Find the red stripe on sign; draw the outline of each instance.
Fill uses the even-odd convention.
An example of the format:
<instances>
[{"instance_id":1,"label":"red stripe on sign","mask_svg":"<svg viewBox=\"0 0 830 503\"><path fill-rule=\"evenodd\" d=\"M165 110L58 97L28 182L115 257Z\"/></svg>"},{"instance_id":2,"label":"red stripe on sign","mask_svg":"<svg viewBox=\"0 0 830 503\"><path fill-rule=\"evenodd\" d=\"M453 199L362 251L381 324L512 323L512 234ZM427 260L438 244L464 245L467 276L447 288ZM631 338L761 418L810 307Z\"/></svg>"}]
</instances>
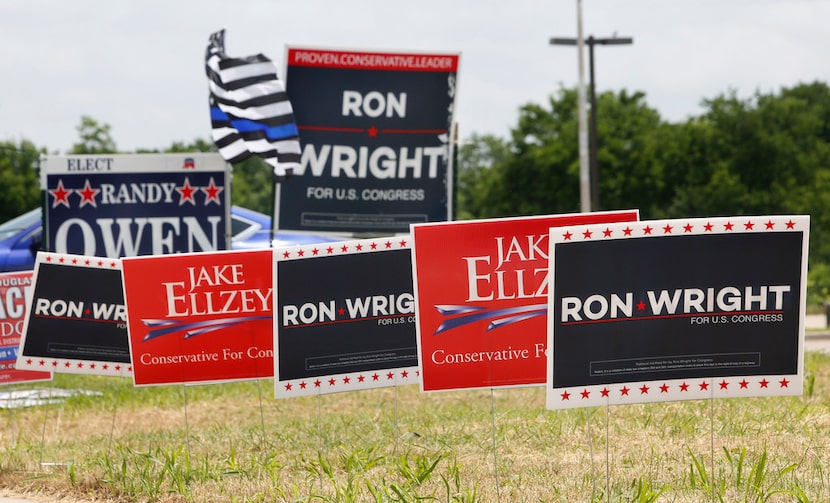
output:
<instances>
[{"instance_id":1,"label":"red stripe on sign","mask_svg":"<svg viewBox=\"0 0 830 503\"><path fill-rule=\"evenodd\" d=\"M410 71L433 72L456 72L459 58L458 54L399 54L391 53L304 49L289 49L288 66L301 66L352 69Z\"/></svg>"}]
</instances>

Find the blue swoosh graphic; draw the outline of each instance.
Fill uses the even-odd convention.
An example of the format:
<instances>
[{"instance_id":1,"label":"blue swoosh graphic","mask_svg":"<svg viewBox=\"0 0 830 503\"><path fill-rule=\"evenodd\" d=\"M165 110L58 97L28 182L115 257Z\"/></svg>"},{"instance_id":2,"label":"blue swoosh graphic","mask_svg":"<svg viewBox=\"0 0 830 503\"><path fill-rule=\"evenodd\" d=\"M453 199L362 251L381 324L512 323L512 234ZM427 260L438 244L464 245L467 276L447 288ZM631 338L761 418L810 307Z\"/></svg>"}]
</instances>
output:
<instances>
[{"instance_id":1,"label":"blue swoosh graphic","mask_svg":"<svg viewBox=\"0 0 830 503\"><path fill-rule=\"evenodd\" d=\"M442 315L449 316L459 314L464 315L446 320L437 328L433 335L457 328L467 324L489 319L498 318L488 325L487 331L544 314L548 311L546 304L531 305L491 310L474 306L452 305L438 305L434 306Z\"/></svg>"}]
</instances>

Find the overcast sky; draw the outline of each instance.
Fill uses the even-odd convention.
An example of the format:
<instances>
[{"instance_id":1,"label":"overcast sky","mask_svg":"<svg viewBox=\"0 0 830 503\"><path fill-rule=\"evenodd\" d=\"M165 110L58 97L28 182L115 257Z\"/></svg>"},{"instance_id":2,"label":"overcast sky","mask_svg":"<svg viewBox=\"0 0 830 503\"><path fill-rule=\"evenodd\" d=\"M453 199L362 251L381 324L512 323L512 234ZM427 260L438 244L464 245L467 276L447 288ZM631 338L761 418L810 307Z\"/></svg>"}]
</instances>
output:
<instances>
[{"instance_id":1,"label":"overcast sky","mask_svg":"<svg viewBox=\"0 0 830 503\"><path fill-rule=\"evenodd\" d=\"M517 120L520 105L544 102L562 86L575 87L578 81L577 48L549 45L550 37L576 37L577 0L307 0L55 0L1 0L0 5L0 59L3 65L0 91L0 141L28 140L51 151L66 152L78 138L76 129L83 114L108 125L120 151L159 147L210 136L204 56L209 33L225 27L227 54L239 57L261 52L272 58L283 73L286 46L461 53L456 118L464 138L474 133L507 136ZM830 0L582 0L584 35L633 37L633 45L595 48L597 91L645 91L647 103L669 121L677 122L701 112L700 102L734 89L743 99L805 82L830 82Z\"/></svg>"}]
</instances>

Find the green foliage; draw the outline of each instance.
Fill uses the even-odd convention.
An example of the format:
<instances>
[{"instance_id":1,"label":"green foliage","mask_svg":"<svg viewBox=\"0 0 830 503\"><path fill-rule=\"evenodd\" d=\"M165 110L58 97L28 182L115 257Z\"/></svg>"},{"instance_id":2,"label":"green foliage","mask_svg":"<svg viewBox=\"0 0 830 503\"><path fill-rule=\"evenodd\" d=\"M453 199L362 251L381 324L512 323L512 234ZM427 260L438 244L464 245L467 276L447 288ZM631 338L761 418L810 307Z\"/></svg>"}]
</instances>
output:
<instances>
[{"instance_id":1,"label":"green foliage","mask_svg":"<svg viewBox=\"0 0 830 503\"><path fill-rule=\"evenodd\" d=\"M231 188L233 204L248 208L269 215L273 214L273 170L265 161L258 157L251 157L233 166L233 175ZM285 183L289 188L291 183L290 177Z\"/></svg>"},{"instance_id":2,"label":"green foliage","mask_svg":"<svg viewBox=\"0 0 830 503\"><path fill-rule=\"evenodd\" d=\"M72 149L71 154L96 154L117 153L116 145L111 135L111 126L108 124L100 124L95 120L88 116L82 116L80 125L76 127L80 141L74 144Z\"/></svg>"},{"instance_id":3,"label":"green foliage","mask_svg":"<svg viewBox=\"0 0 830 503\"><path fill-rule=\"evenodd\" d=\"M18 144L10 141L0 143L0 196L0 222L4 222L38 206L40 202L40 194L37 168L40 155L46 151L35 148L34 144L22 139Z\"/></svg>"}]
</instances>

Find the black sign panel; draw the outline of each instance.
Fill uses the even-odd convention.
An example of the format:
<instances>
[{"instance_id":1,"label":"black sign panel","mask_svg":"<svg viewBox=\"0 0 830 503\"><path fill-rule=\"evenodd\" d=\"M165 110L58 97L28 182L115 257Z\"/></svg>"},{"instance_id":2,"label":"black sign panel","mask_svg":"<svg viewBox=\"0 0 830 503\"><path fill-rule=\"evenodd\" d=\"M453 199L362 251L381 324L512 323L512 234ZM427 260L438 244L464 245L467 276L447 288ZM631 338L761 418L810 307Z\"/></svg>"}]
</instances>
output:
<instances>
[{"instance_id":1,"label":"black sign panel","mask_svg":"<svg viewBox=\"0 0 830 503\"><path fill-rule=\"evenodd\" d=\"M775 221L774 217L738 217L731 219L645 222L584 229L552 229L554 278L551 304L552 360L551 373L554 408L587 404L594 398L646 401L693 398L693 392L719 392L724 396L771 394L773 387L787 394L801 390L797 383L802 367L807 217Z\"/></svg>"},{"instance_id":2,"label":"black sign panel","mask_svg":"<svg viewBox=\"0 0 830 503\"><path fill-rule=\"evenodd\" d=\"M284 183L280 184L277 208L279 229L367 233L409 232L409 224L448 220L451 212L450 190L451 150L450 134L453 117L458 55L373 53L363 52L290 48L288 54L286 92L291 100L303 147L301 170Z\"/></svg>"},{"instance_id":3,"label":"black sign panel","mask_svg":"<svg viewBox=\"0 0 830 503\"><path fill-rule=\"evenodd\" d=\"M123 291L120 260L113 259L40 252L37 257L32 298L27 315L17 363L18 368L68 373L122 376L131 375L129 344L126 321L126 309Z\"/></svg>"},{"instance_id":4,"label":"black sign panel","mask_svg":"<svg viewBox=\"0 0 830 503\"><path fill-rule=\"evenodd\" d=\"M419 382L411 257L411 251L407 240L363 240L275 250L275 354L276 397L283 397L334 392Z\"/></svg>"}]
</instances>

